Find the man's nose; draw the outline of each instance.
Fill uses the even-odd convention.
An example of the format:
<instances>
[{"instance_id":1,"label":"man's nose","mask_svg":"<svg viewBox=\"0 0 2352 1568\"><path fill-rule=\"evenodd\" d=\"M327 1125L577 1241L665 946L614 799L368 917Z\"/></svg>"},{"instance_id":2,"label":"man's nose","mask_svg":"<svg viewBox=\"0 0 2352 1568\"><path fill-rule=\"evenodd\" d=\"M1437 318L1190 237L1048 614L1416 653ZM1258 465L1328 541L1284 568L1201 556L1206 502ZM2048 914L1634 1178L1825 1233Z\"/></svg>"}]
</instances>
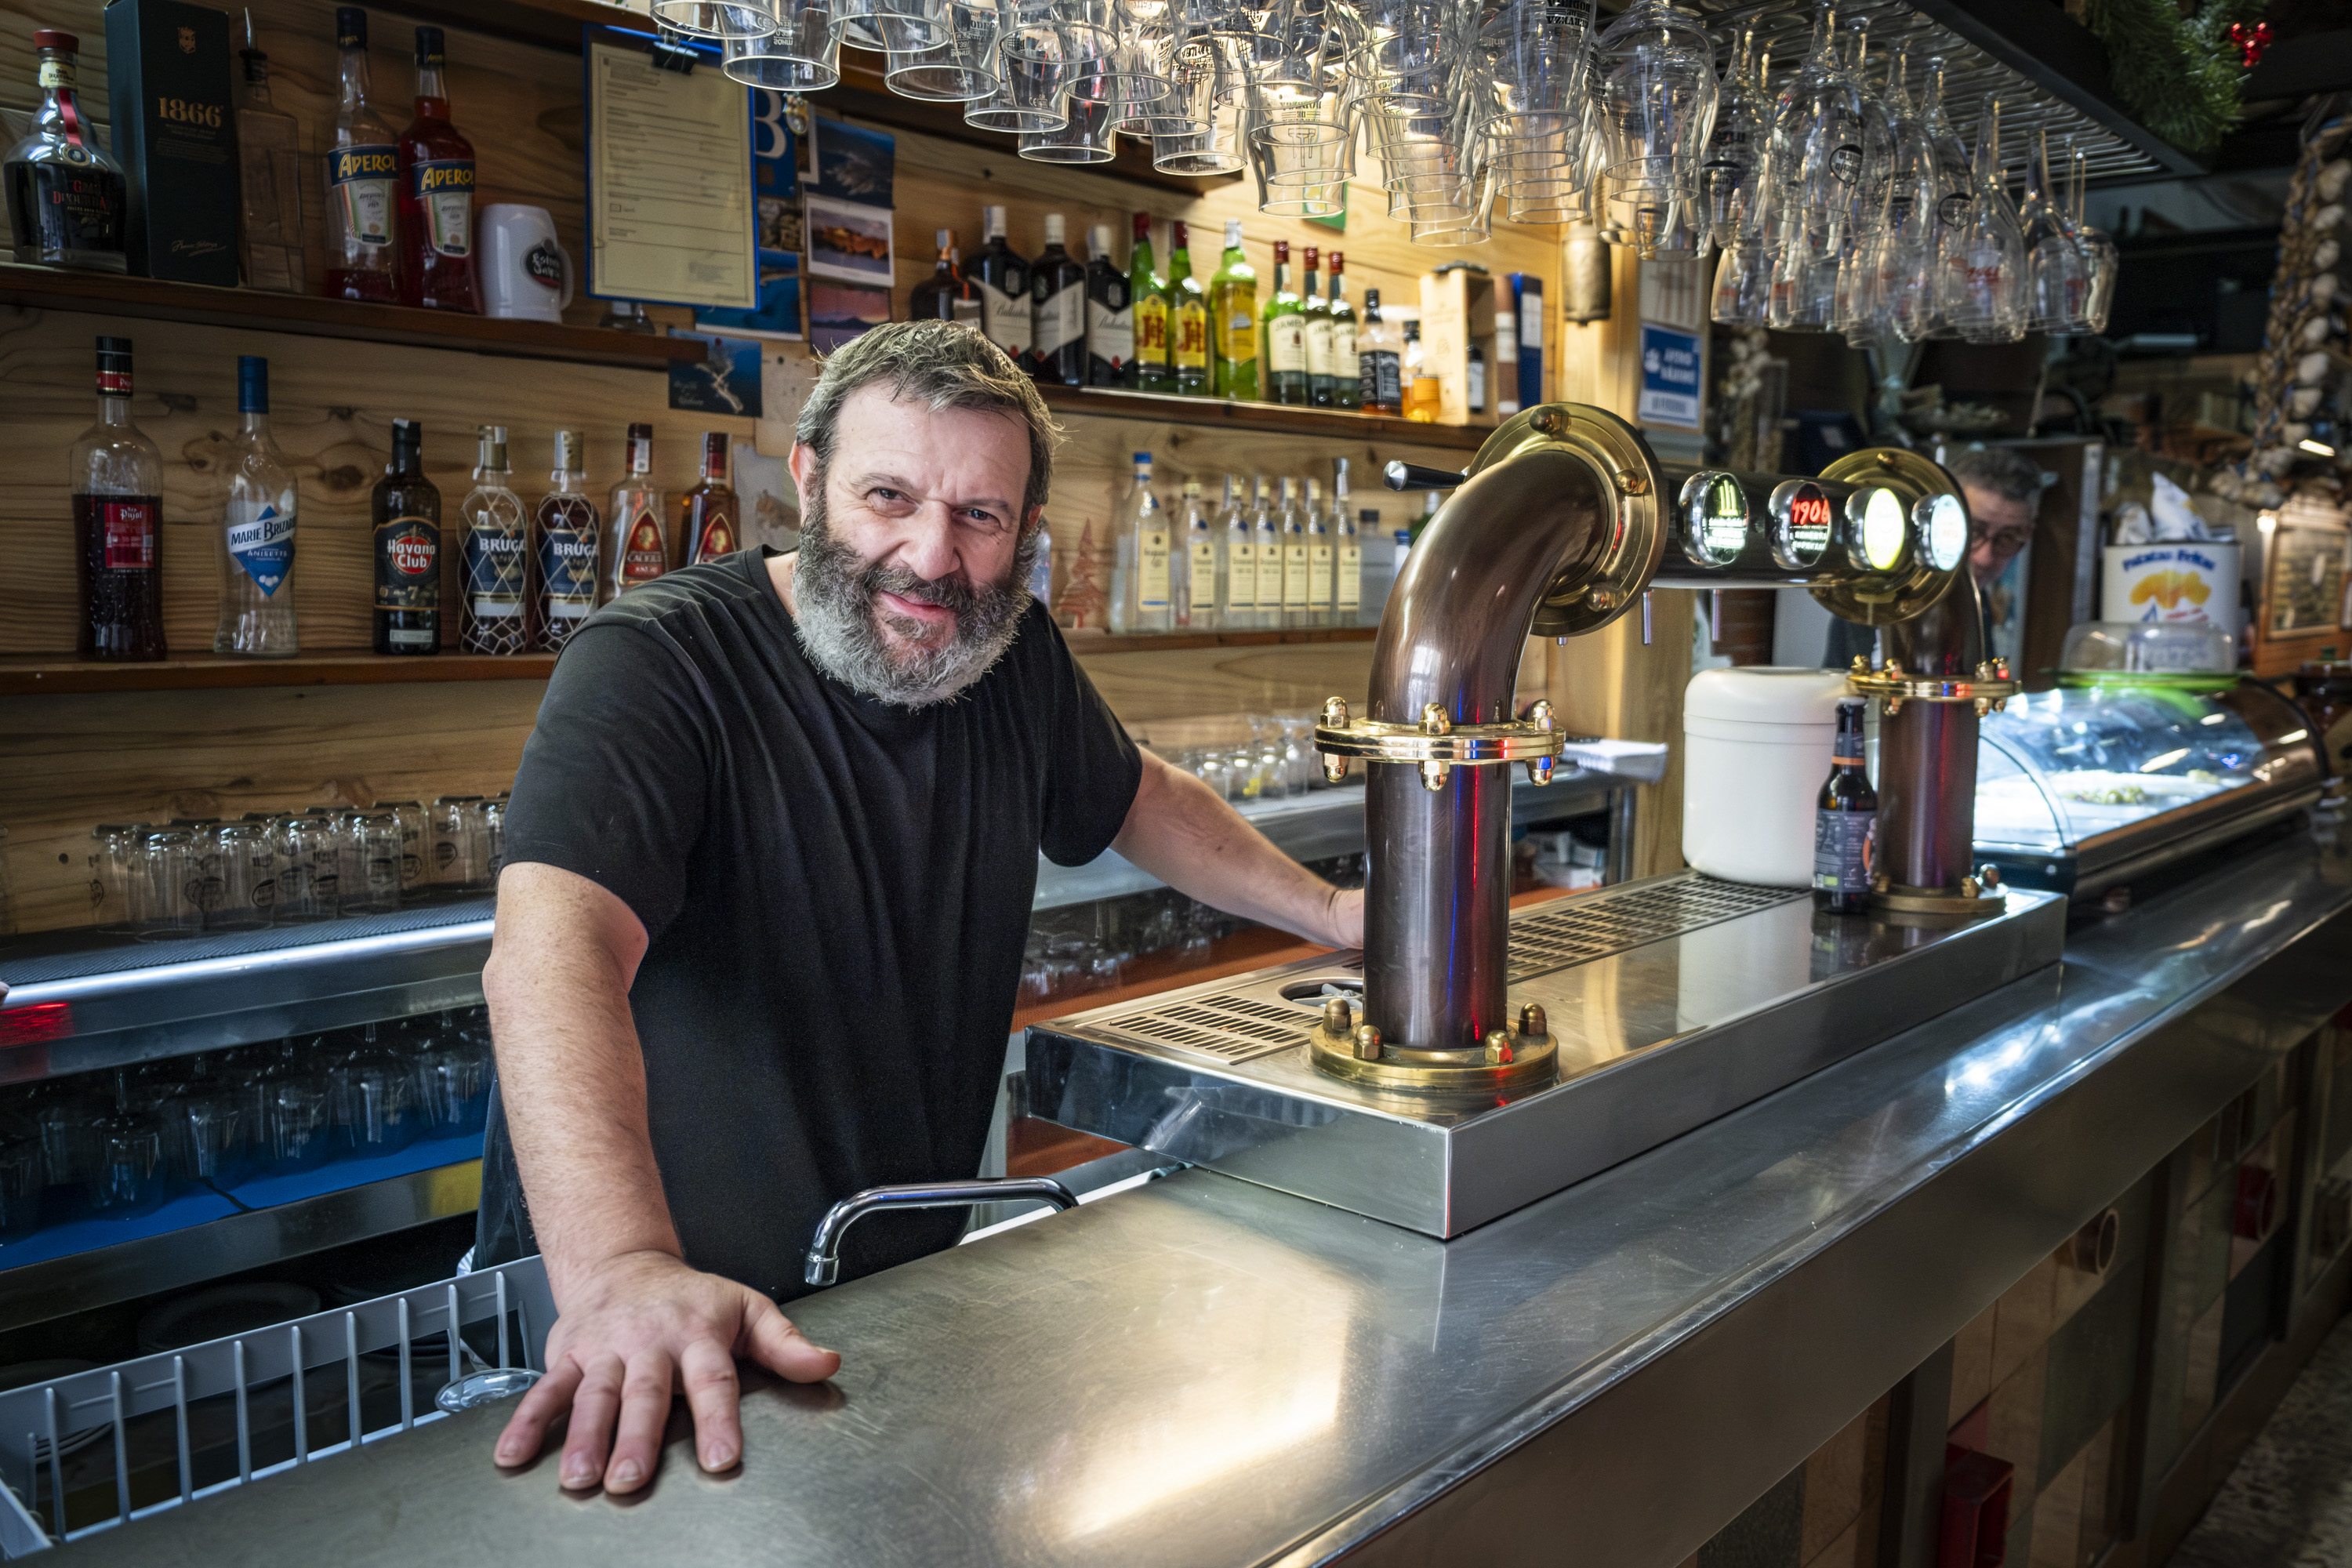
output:
<instances>
[{"instance_id":1,"label":"man's nose","mask_svg":"<svg viewBox=\"0 0 2352 1568\"><path fill-rule=\"evenodd\" d=\"M923 506L911 520L896 554L897 563L927 581L936 581L955 573L960 563L950 511L943 503Z\"/></svg>"}]
</instances>

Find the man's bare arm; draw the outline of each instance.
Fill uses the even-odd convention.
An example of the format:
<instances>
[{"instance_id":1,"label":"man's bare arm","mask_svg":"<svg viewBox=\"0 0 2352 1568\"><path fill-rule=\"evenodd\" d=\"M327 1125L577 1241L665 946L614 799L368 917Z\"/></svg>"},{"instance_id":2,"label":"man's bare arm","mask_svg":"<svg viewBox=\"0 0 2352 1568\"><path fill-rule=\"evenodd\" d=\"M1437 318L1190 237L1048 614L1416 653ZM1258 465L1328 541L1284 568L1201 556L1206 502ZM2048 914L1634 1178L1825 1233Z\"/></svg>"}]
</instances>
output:
<instances>
[{"instance_id":1,"label":"man's bare arm","mask_svg":"<svg viewBox=\"0 0 2352 1568\"><path fill-rule=\"evenodd\" d=\"M571 1409L560 1478L564 1487L633 1491L651 1479L675 1385L687 1394L704 1468L734 1465L741 1449L735 1357L750 1357L791 1381L820 1381L838 1368L838 1356L810 1345L762 1293L687 1267L662 1191L648 1130L645 1073L627 995L647 942L642 925L621 900L585 878L549 866L524 862L501 872L493 948L484 975L507 1126L560 1315L546 1347L548 1373L520 1403L496 1448L500 1464L521 1464L538 1454L551 1422Z\"/></svg>"},{"instance_id":2,"label":"man's bare arm","mask_svg":"<svg viewBox=\"0 0 2352 1568\"><path fill-rule=\"evenodd\" d=\"M1206 784L1147 751L1136 795L1113 846L1119 854L1181 892L1222 910L1341 949L1361 945L1362 894L1336 888L1293 860L1255 829Z\"/></svg>"}]
</instances>

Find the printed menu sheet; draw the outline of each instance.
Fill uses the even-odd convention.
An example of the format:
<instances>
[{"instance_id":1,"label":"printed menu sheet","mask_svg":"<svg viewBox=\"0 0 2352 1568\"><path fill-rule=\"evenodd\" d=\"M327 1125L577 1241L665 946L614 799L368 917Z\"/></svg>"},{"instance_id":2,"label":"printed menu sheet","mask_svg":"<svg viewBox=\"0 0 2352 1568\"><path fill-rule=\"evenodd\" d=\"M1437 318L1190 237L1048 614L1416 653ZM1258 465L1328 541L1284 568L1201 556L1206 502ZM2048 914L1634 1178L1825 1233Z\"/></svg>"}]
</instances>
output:
<instances>
[{"instance_id":1,"label":"printed menu sheet","mask_svg":"<svg viewBox=\"0 0 2352 1568\"><path fill-rule=\"evenodd\" d=\"M598 296L719 308L750 309L759 302L747 89L713 68L681 73L659 68L641 48L591 41L588 57L590 292Z\"/></svg>"}]
</instances>

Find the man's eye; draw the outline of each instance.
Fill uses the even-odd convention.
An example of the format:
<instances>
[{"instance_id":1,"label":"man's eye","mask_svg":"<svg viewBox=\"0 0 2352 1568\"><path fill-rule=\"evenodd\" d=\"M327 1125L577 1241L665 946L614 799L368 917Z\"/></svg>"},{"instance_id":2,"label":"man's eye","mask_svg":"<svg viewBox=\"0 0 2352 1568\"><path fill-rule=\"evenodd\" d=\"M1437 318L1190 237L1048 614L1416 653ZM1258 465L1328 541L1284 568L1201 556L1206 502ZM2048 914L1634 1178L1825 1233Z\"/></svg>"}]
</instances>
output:
<instances>
[{"instance_id":1,"label":"man's eye","mask_svg":"<svg viewBox=\"0 0 2352 1568\"><path fill-rule=\"evenodd\" d=\"M898 501L906 499L901 492L886 487L877 487L869 492L869 499L883 501Z\"/></svg>"},{"instance_id":2,"label":"man's eye","mask_svg":"<svg viewBox=\"0 0 2352 1568\"><path fill-rule=\"evenodd\" d=\"M974 526L999 531L1005 526L1003 519L983 510L971 510L965 513L966 521Z\"/></svg>"}]
</instances>

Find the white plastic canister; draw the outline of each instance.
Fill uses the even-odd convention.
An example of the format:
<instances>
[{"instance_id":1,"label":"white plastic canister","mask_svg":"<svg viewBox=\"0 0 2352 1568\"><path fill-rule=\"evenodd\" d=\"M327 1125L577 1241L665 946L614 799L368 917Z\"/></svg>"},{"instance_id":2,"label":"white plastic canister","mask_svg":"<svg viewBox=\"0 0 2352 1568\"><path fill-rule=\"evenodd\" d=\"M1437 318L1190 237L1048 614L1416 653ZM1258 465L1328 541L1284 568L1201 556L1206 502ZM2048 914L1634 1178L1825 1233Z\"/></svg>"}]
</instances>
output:
<instances>
[{"instance_id":1,"label":"white plastic canister","mask_svg":"<svg viewBox=\"0 0 2352 1568\"><path fill-rule=\"evenodd\" d=\"M1685 700L1684 854L1690 866L1710 876L1753 884L1808 889L1811 884L1817 795L1830 770L1838 701L1847 691L1844 674L1813 668L1751 667L1702 671L1690 681Z\"/></svg>"}]
</instances>

